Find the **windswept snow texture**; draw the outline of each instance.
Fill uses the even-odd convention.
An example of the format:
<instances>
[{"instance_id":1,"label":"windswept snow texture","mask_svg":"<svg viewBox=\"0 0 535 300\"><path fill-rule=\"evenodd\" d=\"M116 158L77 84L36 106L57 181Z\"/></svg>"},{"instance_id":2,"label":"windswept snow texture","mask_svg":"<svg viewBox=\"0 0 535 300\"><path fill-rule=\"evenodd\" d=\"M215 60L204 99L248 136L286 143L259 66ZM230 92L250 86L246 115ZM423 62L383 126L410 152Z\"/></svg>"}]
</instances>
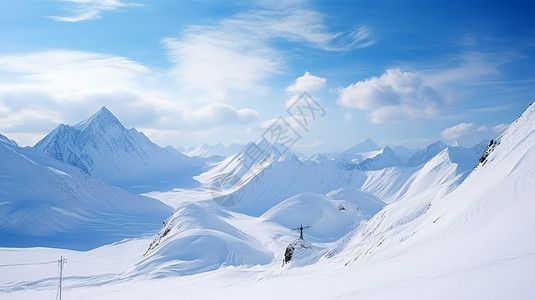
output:
<instances>
[{"instance_id":1,"label":"windswept snow texture","mask_svg":"<svg viewBox=\"0 0 535 300\"><path fill-rule=\"evenodd\" d=\"M175 186L194 187L197 183L191 178L199 169L200 162L184 155L171 147L162 148L152 142L142 133L132 128L127 130L107 108L105 107L89 118L73 126L60 125L33 147L47 154L56 159L76 167L91 175L101 179L110 184L136 191L151 191L156 189L177 187Z\"/></svg>"},{"instance_id":2,"label":"windswept snow texture","mask_svg":"<svg viewBox=\"0 0 535 300\"><path fill-rule=\"evenodd\" d=\"M156 231L161 223L171 212L171 208L154 199L128 193L91 177L82 171L51 158L44 154L31 148L20 148L13 144L2 139L0 143L0 247L32 247L41 246L74 249L88 249L114 242L122 239Z\"/></svg>"}]
</instances>

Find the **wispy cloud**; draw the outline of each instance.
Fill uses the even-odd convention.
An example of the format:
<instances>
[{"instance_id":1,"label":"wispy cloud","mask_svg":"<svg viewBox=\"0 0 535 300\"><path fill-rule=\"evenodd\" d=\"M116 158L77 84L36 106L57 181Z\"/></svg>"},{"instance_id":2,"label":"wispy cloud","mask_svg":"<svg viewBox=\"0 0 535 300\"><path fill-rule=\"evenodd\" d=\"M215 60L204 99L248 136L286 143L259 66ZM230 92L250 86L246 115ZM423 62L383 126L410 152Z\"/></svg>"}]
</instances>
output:
<instances>
[{"instance_id":1,"label":"wispy cloud","mask_svg":"<svg viewBox=\"0 0 535 300\"><path fill-rule=\"evenodd\" d=\"M346 51L369 46L373 44L369 27L363 26L344 32L331 32L324 21L325 16L313 10L292 7L282 10L252 10L221 20L216 26L191 26L184 31L180 37L170 37L163 40L171 59L176 65L171 72L184 87L204 91L210 94L215 101L221 101L229 90L263 90L262 80L270 75L284 72L286 65L286 56L273 44L282 40L299 44L303 47L311 47L327 51Z\"/></svg>"},{"instance_id":2,"label":"wispy cloud","mask_svg":"<svg viewBox=\"0 0 535 300\"><path fill-rule=\"evenodd\" d=\"M483 112L481 113L489 112L493 112L506 110L512 107L513 106L509 104L506 104L502 105L498 105L494 106L482 107L478 108L470 109L470 111L477 112Z\"/></svg>"},{"instance_id":3,"label":"wispy cloud","mask_svg":"<svg viewBox=\"0 0 535 300\"><path fill-rule=\"evenodd\" d=\"M61 0L61 1L70 3L75 7L70 7L72 14L69 16L51 16L51 18L57 21L70 22L76 22L100 18L103 11L109 11L118 9L123 7L134 6L138 6L139 4L130 3L126 3L116 0Z\"/></svg>"},{"instance_id":4,"label":"wispy cloud","mask_svg":"<svg viewBox=\"0 0 535 300\"><path fill-rule=\"evenodd\" d=\"M444 101L442 95L438 93L435 89L427 84L418 74L411 72L403 72L398 69L390 69L379 77L374 77L354 83L339 91L338 104L348 107L352 107L369 111L370 113L372 122L376 123L403 122L434 118L438 116Z\"/></svg>"},{"instance_id":5,"label":"wispy cloud","mask_svg":"<svg viewBox=\"0 0 535 300\"><path fill-rule=\"evenodd\" d=\"M499 67L509 62L519 59L519 54L515 53L503 53L477 52L471 51L445 58L440 64L433 67L426 66L422 73L431 84L440 85L463 85L488 84L488 79L499 77L500 74Z\"/></svg>"}]
</instances>

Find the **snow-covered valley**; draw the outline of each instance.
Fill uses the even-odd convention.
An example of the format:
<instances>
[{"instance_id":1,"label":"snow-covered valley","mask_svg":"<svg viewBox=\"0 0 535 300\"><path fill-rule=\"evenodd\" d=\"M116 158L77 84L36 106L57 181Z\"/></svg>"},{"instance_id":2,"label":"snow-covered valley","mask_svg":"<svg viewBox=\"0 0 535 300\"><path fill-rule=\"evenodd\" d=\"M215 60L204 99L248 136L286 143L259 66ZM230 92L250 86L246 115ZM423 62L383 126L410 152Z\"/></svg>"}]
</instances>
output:
<instances>
[{"instance_id":1,"label":"snow-covered valley","mask_svg":"<svg viewBox=\"0 0 535 300\"><path fill-rule=\"evenodd\" d=\"M247 144L237 151L237 145L190 149L187 156L173 149L159 147L135 129L125 129L106 108L75 126L61 125L34 147L21 148L6 137L0 136L0 292L1 299L50 299L56 296L59 278L58 259L64 256L63 294L66 299L211 299L215 298L258 299L531 299L535 293L532 280L535 276L535 219L531 217L535 206L535 108L532 104L501 136L489 143L485 141L469 149L454 144L434 143L423 149L397 152L395 148L378 146L369 139L340 153L299 157L290 150L279 156L265 141ZM300 240L300 226L304 238L287 264L283 263L287 247ZM262 150L263 156L250 157L250 149Z\"/></svg>"}]
</instances>

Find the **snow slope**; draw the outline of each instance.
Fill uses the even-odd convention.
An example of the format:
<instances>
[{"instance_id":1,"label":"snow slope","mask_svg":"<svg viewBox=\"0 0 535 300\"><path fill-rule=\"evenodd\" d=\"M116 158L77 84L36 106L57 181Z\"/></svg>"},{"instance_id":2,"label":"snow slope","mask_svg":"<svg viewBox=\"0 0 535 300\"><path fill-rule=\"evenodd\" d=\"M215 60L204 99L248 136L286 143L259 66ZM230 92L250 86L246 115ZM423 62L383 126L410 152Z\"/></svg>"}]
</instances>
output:
<instances>
[{"instance_id":1,"label":"snow slope","mask_svg":"<svg viewBox=\"0 0 535 300\"><path fill-rule=\"evenodd\" d=\"M195 203L184 203L176 209L172 216L167 219L163 227L149 247L144 258L136 266L136 271L158 277L169 275L186 275L209 271L217 269L224 265L240 266L245 265L251 266L270 263L273 257L272 253L263 249L259 241L224 221L208 208Z\"/></svg>"},{"instance_id":2,"label":"snow slope","mask_svg":"<svg viewBox=\"0 0 535 300\"><path fill-rule=\"evenodd\" d=\"M524 260L532 264L535 258L535 243L531 237L535 236L535 224L532 213L535 208L534 194L535 190L535 108L532 104L521 117L507 129L497 141L497 145L487 158L486 162L480 165L454 191L438 197L432 193L418 195L409 189L406 193L415 196L404 198L387 207L356 232L351 242L346 245L340 256L352 262L358 261L375 262L393 259L397 261L408 260L408 264L423 264L427 267L416 269L424 274L461 274L465 272L474 272L489 282L504 282L504 286L485 286L498 292L492 298L501 298L508 289L507 284L512 284L523 291L523 298L527 299L527 291L533 291L524 279L531 278L535 273L533 269L516 267L517 271L513 278L508 278L510 271L484 276L485 270L496 264L509 264ZM463 289L470 290L472 294L487 294L476 286L470 287L470 283L456 279L454 293ZM447 155L444 150L441 156Z\"/></svg>"},{"instance_id":3,"label":"snow slope","mask_svg":"<svg viewBox=\"0 0 535 300\"><path fill-rule=\"evenodd\" d=\"M369 193L352 188L346 188L333 191L325 195L310 193L301 193L283 201L270 209L259 218L266 222L274 222L289 228L293 228L297 227L301 224L305 226L308 225L312 227L305 231L305 236L315 242L332 242L337 240L356 228L362 221L368 219L382 209L384 203Z\"/></svg>"},{"instance_id":4,"label":"snow slope","mask_svg":"<svg viewBox=\"0 0 535 300\"><path fill-rule=\"evenodd\" d=\"M182 154L171 147L162 148L152 142L142 133L132 128L127 130L106 107L102 107L99 111L89 118L73 126L61 124L49 134L35 145L34 148L45 153L54 158L81 169L91 175L101 179L110 184L134 190L143 190L143 186L149 186L148 191L168 185L176 185L189 186L194 185L195 181L191 179L201 163Z\"/></svg>"},{"instance_id":5,"label":"snow slope","mask_svg":"<svg viewBox=\"0 0 535 300\"><path fill-rule=\"evenodd\" d=\"M99 180L91 177L79 169L65 164L31 148L21 148L3 139L0 142L0 246L33 247L37 246L58 247L73 249L87 249L157 230L161 221L169 215L171 208L154 199L135 195L110 186Z\"/></svg>"}]
</instances>

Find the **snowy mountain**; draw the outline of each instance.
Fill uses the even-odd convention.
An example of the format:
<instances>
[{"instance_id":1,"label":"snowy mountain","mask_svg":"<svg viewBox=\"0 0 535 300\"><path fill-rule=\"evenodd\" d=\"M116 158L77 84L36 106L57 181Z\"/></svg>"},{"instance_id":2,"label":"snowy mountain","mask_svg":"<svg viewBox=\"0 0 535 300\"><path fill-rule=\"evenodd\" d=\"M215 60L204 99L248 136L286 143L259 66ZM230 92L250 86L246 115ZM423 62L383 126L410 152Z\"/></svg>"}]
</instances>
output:
<instances>
[{"instance_id":1,"label":"snowy mountain","mask_svg":"<svg viewBox=\"0 0 535 300\"><path fill-rule=\"evenodd\" d=\"M171 147L162 148L152 142L142 133L132 128L127 130L119 121L106 107L102 107L98 112L89 118L73 126L60 125L33 147L45 153L54 158L78 168L91 175L101 179L110 184L133 189L146 185L159 187L171 179L176 183L191 184L192 180L183 174L186 170L195 166L194 162L188 157L180 153Z\"/></svg>"},{"instance_id":2,"label":"snowy mountain","mask_svg":"<svg viewBox=\"0 0 535 300\"><path fill-rule=\"evenodd\" d=\"M408 164L407 163L412 156L416 153L417 149L410 149L404 146L400 145L396 146L391 147L393 151L399 158L404 164Z\"/></svg>"},{"instance_id":3,"label":"snowy mountain","mask_svg":"<svg viewBox=\"0 0 535 300\"><path fill-rule=\"evenodd\" d=\"M338 188L347 187L360 187L365 180L365 173L360 170L350 170L339 168L334 162L329 160L318 163L310 161L301 162L289 149L281 156L268 145L264 140L256 144L250 144L241 152L224 160L205 173L194 178L212 189L212 196L216 202L234 211L254 216L259 216L275 205L288 198L300 193L309 192L324 194ZM251 160L246 149L261 149L262 154L255 160Z\"/></svg>"},{"instance_id":4,"label":"snowy mountain","mask_svg":"<svg viewBox=\"0 0 535 300\"><path fill-rule=\"evenodd\" d=\"M21 148L1 137L0 145L0 246L25 247L47 246L74 249L87 249L158 230L161 221L165 219L171 211L171 208L154 199L135 195L110 186L78 169L51 158L43 153L32 148Z\"/></svg>"},{"instance_id":5,"label":"snowy mountain","mask_svg":"<svg viewBox=\"0 0 535 300\"><path fill-rule=\"evenodd\" d=\"M282 157L270 149L265 141L258 144L250 144L239 153L224 160L205 173L195 177L200 182L213 189L212 195L217 203L227 206L231 206L233 211L258 216L285 199L304 192L310 192L322 194L338 188L353 187L368 191L388 203L395 201L401 197L413 182L417 174L431 158L426 157L443 145L438 143L429 146L425 151L421 151L421 157L413 155L413 161L420 160L424 163L411 167L406 167L400 159L389 147L364 153L352 153L365 159L349 168L347 164L340 163L341 158L331 159L318 154L302 162L288 150ZM451 164L455 164L452 172L427 174L429 180L460 183L477 163L483 151L481 144L469 149L461 147L443 147L448 150L444 157ZM254 149L262 149L263 156L258 156L257 160L248 161L247 148ZM372 143L368 142L365 150L369 150Z\"/></svg>"},{"instance_id":6,"label":"snowy mountain","mask_svg":"<svg viewBox=\"0 0 535 300\"><path fill-rule=\"evenodd\" d=\"M369 138L353 146L341 153L333 157L339 167L346 169L360 169L365 171L378 170L390 167L398 166L402 166L405 164L389 146L382 148L376 145L374 141Z\"/></svg>"},{"instance_id":7,"label":"snowy mountain","mask_svg":"<svg viewBox=\"0 0 535 300\"><path fill-rule=\"evenodd\" d=\"M405 197L388 206L354 234L352 240L344 246L345 250L340 253L340 258L347 258L351 263L388 261L393 266L402 264L413 266L412 275L427 276L427 270L432 270L430 277L448 273L456 288L448 292L447 298L457 298L468 293L480 295L487 294L460 274L471 274L467 277L486 281L485 287L502 294L511 287L506 284L505 289L491 285L506 282L516 286L522 286L524 295L526 286L520 282L533 271L528 268L503 268L500 264L520 266L525 260L533 264L534 241L528 237L535 236L535 226L532 216L535 205L534 197L535 187L535 106L531 105L521 117L509 127L501 137L497 139L487 157L462 183L452 190L446 185L448 191L440 192L442 181L426 182L429 172L452 172L455 164L450 161L449 148L443 151L423 168L415 180L422 180L422 184L417 184L408 188Z\"/></svg>"},{"instance_id":8,"label":"snowy mountain","mask_svg":"<svg viewBox=\"0 0 535 300\"><path fill-rule=\"evenodd\" d=\"M18 146L16 142L13 140L12 140L1 134L0 135L0 142L1 142L14 146Z\"/></svg>"},{"instance_id":9,"label":"snowy mountain","mask_svg":"<svg viewBox=\"0 0 535 300\"><path fill-rule=\"evenodd\" d=\"M358 166L363 170L378 170L396 166L402 166L404 165L400 158L394 153L390 147L385 147L380 150L372 157L364 159Z\"/></svg>"},{"instance_id":10,"label":"snowy mountain","mask_svg":"<svg viewBox=\"0 0 535 300\"><path fill-rule=\"evenodd\" d=\"M448 146L444 143L445 142L439 141L429 145L424 149L419 150L414 153L408 161L406 165L406 166L411 167L422 165L434 157Z\"/></svg>"},{"instance_id":11,"label":"snowy mountain","mask_svg":"<svg viewBox=\"0 0 535 300\"><path fill-rule=\"evenodd\" d=\"M191 148L183 152L186 155L192 157L198 157L207 158L213 156L218 156L227 157L235 154L239 152L243 149L244 145L233 143L228 146L223 145L222 143L219 143L215 145L202 144L204 145L192 148Z\"/></svg>"},{"instance_id":12,"label":"snowy mountain","mask_svg":"<svg viewBox=\"0 0 535 300\"><path fill-rule=\"evenodd\" d=\"M250 202L236 211L234 206L224 207L213 201L196 199L195 194L206 193L204 189L192 189L176 196L181 203L156 236L149 239L131 240L85 252L67 252L72 258L67 266L68 293L71 298L102 298L127 299L172 298L179 294L184 298L211 299L218 297L240 299L260 298L265 299L461 299L531 299L535 292L532 281L535 275L535 222L532 216L535 205L535 109L532 105L503 135L488 146L475 170L473 160L476 152L455 144L445 147L429 159L414 167L393 167L370 171L340 169L333 160L320 155L302 162L289 152L281 156L270 155L254 160L259 177L252 175L230 156L201 175L200 179L218 178L218 174L239 174L246 182L227 181L222 183L258 190L255 198L244 197L239 204ZM0 248L0 255L8 262L0 265L0 291L5 299L48 298L57 285L57 259L66 250L40 248L18 249ZM333 175L354 176L360 180L344 182L349 186L327 192L295 192L304 188L301 182L309 181L308 190L335 185L340 179L329 181ZM358 189L359 184L395 200L385 205L369 193ZM294 247L292 260L282 265L288 246ZM290 196L280 199L268 198L275 194L282 196L287 189ZM302 223L304 240L299 239L299 230L295 231ZM248 156L243 151L233 158Z\"/></svg>"}]
</instances>

